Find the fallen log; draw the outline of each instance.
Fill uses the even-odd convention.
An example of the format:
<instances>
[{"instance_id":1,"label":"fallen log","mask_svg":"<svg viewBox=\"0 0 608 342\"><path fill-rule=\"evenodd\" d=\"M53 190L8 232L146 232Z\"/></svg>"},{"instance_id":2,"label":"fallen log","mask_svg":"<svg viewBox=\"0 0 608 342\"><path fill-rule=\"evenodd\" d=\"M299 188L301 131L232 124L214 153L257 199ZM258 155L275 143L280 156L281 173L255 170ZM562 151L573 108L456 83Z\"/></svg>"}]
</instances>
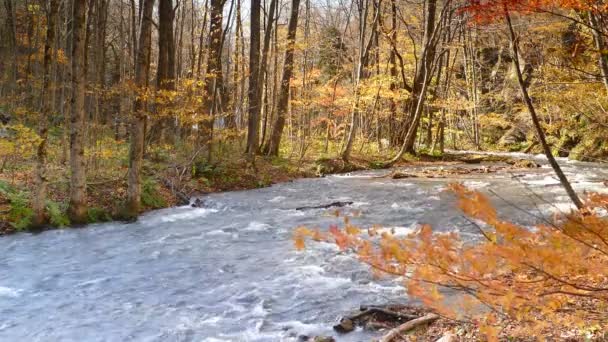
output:
<instances>
[{"instance_id":1,"label":"fallen log","mask_svg":"<svg viewBox=\"0 0 608 342\"><path fill-rule=\"evenodd\" d=\"M364 313L365 315L374 314L381 314L395 318L400 320L408 321L419 317L415 315L406 314L395 311L381 307L375 306L361 306L360 308L363 312L354 316L361 317ZM349 317L352 319L354 317Z\"/></svg>"},{"instance_id":2,"label":"fallen log","mask_svg":"<svg viewBox=\"0 0 608 342\"><path fill-rule=\"evenodd\" d=\"M334 207L343 207L348 205L352 205L354 203L351 201L336 201L338 202L333 202L328 204L315 206L308 206L298 207L294 209L297 210L302 210L321 209L326 209Z\"/></svg>"},{"instance_id":3,"label":"fallen log","mask_svg":"<svg viewBox=\"0 0 608 342\"><path fill-rule=\"evenodd\" d=\"M379 323L382 321L388 321L397 323L397 324L417 318L419 315L408 314L395 311L388 308L377 306L372 306L360 305L360 312L352 315L343 317L338 324L334 325L333 328L336 332L343 333L347 333L354 330L356 325L363 326L368 329L379 328L386 328L387 324Z\"/></svg>"},{"instance_id":4,"label":"fallen log","mask_svg":"<svg viewBox=\"0 0 608 342\"><path fill-rule=\"evenodd\" d=\"M432 322L438 319L439 317L438 315L431 313L426 315L409 321L396 327L391 330L381 338L378 342L390 342L399 336L415 328Z\"/></svg>"}]
</instances>

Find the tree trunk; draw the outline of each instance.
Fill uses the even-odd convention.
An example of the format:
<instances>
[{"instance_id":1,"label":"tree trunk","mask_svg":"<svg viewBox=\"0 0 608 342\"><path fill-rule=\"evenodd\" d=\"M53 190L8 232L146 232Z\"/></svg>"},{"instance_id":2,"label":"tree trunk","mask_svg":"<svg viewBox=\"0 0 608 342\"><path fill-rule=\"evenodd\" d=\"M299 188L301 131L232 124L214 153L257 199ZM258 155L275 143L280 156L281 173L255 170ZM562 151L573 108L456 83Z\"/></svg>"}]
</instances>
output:
<instances>
[{"instance_id":1,"label":"tree trunk","mask_svg":"<svg viewBox=\"0 0 608 342\"><path fill-rule=\"evenodd\" d=\"M259 132L260 110L260 99L258 86L260 61L260 9L261 5L260 0L251 0L250 33L250 42L249 75L249 87L248 91L249 111L247 142L246 153L252 157L257 153L259 145Z\"/></svg>"},{"instance_id":2,"label":"tree trunk","mask_svg":"<svg viewBox=\"0 0 608 342\"><path fill-rule=\"evenodd\" d=\"M412 88L412 99L410 106L409 120L410 124L404 143L404 148L405 152L414 152L414 144L416 137L425 100L428 84L431 80L433 63L435 58L437 40L434 39L435 35L436 0L426 0L426 8L425 12L426 16L424 35L424 45L421 59Z\"/></svg>"},{"instance_id":3,"label":"tree trunk","mask_svg":"<svg viewBox=\"0 0 608 342\"><path fill-rule=\"evenodd\" d=\"M277 21L279 17L275 18L275 14L277 7L277 0L271 0L268 12L268 21L264 33L264 41L261 58L259 79L258 82L258 88L261 90L258 92L260 108L265 107L265 113L262 136L261 138L262 144L265 140L266 130L266 122L269 116L268 103L269 102L268 95L268 88L266 80L267 78L267 62L270 46L270 42L273 30L273 25L276 18ZM265 97L262 96L262 89L265 89Z\"/></svg>"},{"instance_id":4,"label":"tree trunk","mask_svg":"<svg viewBox=\"0 0 608 342\"><path fill-rule=\"evenodd\" d=\"M605 37L601 26L595 13L589 10L589 21L595 44L598 51L598 63L602 77L602 81L608 94L608 52L606 51L607 47L605 41Z\"/></svg>"},{"instance_id":5,"label":"tree trunk","mask_svg":"<svg viewBox=\"0 0 608 342\"><path fill-rule=\"evenodd\" d=\"M51 103L51 98L54 93L54 84L51 83L51 67L54 54L53 50L55 43L55 30L59 5L59 0L50 0L49 13L48 12L46 39L44 50L43 71L43 82L41 92L41 106L39 120L39 135L41 140L38 146L37 151L36 188L36 193L33 200L33 208L34 212L33 225L38 226L44 224L46 220L45 216L46 196L47 185L48 181L47 176L47 145L49 117L52 108Z\"/></svg>"},{"instance_id":6,"label":"tree trunk","mask_svg":"<svg viewBox=\"0 0 608 342\"><path fill-rule=\"evenodd\" d=\"M72 223L77 224L82 224L87 222L87 215L86 178L86 164L84 152L85 144L85 64L86 46L85 42L86 38L85 16L87 4L87 0L74 0L73 7L72 57L71 81L72 85L71 110L70 135L70 166L71 170L70 179L70 198L68 212L69 217Z\"/></svg>"},{"instance_id":7,"label":"tree trunk","mask_svg":"<svg viewBox=\"0 0 608 342\"><path fill-rule=\"evenodd\" d=\"M135 102L133 117L131 123L130 146L128 179L127 200L124 214L126 218L132 218L136 217L140 210L141 204L141 172L143 160L146 119L146 103L144 95L147 91L150 65L151 41L152 13L154 5L154 0L144 0L143 15L140 28L139 42L137 52L137 61L135 67L135 82L138 92Z\"/></svg>"},{"instance_id":8,"label":"tree trunk","mask_svg":"<svg viewBox=\"0 0 608 342\"><path fill-rule=\"evenodd\" d=\"M552 154L549 146L547 143L544 132L542 128L531 99L527 90L527 84L524 80L522 74L519 61L518 43L511 21L510 15L505 6L505 17L509 32L512 52L513 56L513 61L515 66L518 82L523 99L531 117L536 133L545 155L565 190L572 201L578 209L582 209L584 206L582 202L574 190Z\"/></svg>"},{"instance_id":9,"label":"tree trunk","mask_svg":"<svg viewBox=\"0 0 608 342\"><path fill-rule=\"evenodd\" d=\"M15 10L13 4L13 0L4 0L4 5L6 12L6 30L8 33L8 48L0 53L2 60L0 63L0 68L2 70L5 62L8 66L6 70L8 76L6 84L8 89L4 93L12 95L16 84L18 70L17 53L17 44ZM0 95L4 95L1 92Z\"/></svg>"},{"instance_id":10,"label":"tree trunk","mask_svg":"<svg viewBox=\"0 0 608 342\"><path fill-rule=\"evenodd\" d=\"M285 53L285 58L282 79L280 86L276 120L274 121L268 145L264 152L269 156L278 156L279 149L285 123L285 117L288 106L289 91L291 80L293 73L293 67L295 44L296 35L299 10L300 0L292 0L292 4L291 13L288 26L287 39L288 44Z\"/></svg>"},{"instance_id":11,"label":"tree trunk","mask_svg":"<svg viewBox=\"0 0 608 342\"><path fill-rule=\"evenodd\" d=\"M158 10L159 14L158 35L158 55L157 78L157 88L167 90L175 90L175 56L173 36L173 25L174 17L172 0L159 0Z\"/></svg>"},{"instance_id":12,"label":"tree trunk","mask_svg":"<svg viewBox=\"0 0 608 342\"><path fill-rule=\"evenodd\" d=\"M223 21L223 11L225 0L211 0L210 17L210 30L208 48L209 57L205 79L205 93L203 98L202 111L205 116L201 123L203 140L208 147L209 156L211 156L211 150L213 135L213 130L217 108L218 92L222 97L223 91L223 78L222 63L221 59L222 55L223 31L222 25Z\"/></svg>"},{"instance_id":13,"label":"tree trunk","mask_svg":"<svg viewBox=\"0 0 608 342\"><path fill-rule=\"evenodd\" d=\"M361 78L364 76L364 69L367 64L370 49L374 40L374 34L377 32L376 27L380 13L380 5L379 3L375 6L376 8L374 18L372 25L371 35L366 45L365 43L367 14L369 5L366 4L364 9L361 13L360 33L359 42L359 55L356 74L355 73L354 98L355 99L353 108L351 112L351 123L346 140L340 155L342 160L347 161L350 157L352 148L359 124L359 114L360 110L359 105L360 91L359 87Z\"/></svg>"}]
</instances>

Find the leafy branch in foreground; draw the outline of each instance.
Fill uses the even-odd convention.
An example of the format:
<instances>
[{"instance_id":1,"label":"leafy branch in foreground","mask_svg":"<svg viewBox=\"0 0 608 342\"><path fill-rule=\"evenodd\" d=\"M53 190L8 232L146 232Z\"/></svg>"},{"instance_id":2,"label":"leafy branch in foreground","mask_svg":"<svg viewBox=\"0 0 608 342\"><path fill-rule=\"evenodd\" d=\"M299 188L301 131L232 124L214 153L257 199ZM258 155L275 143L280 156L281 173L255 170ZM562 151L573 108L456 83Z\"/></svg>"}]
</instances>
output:
<instances>
[{"instance_id":1,"label":"leafy branch in foreground","mask_svg":"<svg viewBox=\"0 0 608 342\"><path fill-rule=\"evenodd\" d=\"M580 334L592 330L604 330L608 325L608 319L605 314L608 302L608 219L600 215L608 208L608 196L597 194L589 195L584 209L556 218L550 223L527 227L500 219L487 196L470 190L459 184L451 184L450 189L459 197L459 207L477 228L483 239L479 242L464 242L456 232L445 233L433 232L431 226L425 225L407 236L399 236L380 228L362 229L351 224L347 217L342 230L334 225L326 232L300 227L295 230L294 239L296 249L304 249L306 239L335 243L341 250L355 253L361 261L371 266L374 271L404 278L410 295L419 299L427 306L448 317L476 324L490 342L506 335L513 337L545 336L558 330L566 330Z\"/></svg>"}]
</instances>

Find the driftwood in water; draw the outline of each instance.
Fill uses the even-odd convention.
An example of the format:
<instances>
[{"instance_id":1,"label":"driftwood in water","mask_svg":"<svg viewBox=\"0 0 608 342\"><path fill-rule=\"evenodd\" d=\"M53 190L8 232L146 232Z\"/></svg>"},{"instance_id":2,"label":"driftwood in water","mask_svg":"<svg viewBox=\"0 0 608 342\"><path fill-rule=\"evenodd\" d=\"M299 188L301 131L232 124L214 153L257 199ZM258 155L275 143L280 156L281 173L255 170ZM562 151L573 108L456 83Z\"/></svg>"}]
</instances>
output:
<instances>
[{"instance_id":1,"label":"driftwood in water","mask_svg":"<svg viewBox=\"0 0 608 342\"><path fill-rule=\"evenodd\" d=\"M294 210L302 210L321 209L326 209L334 207L343 207L348 205L352 205L354 203L351 201L336 201L338 202L333 202L328 204L315 206L310 206L298 207Z\"/></svg>"},{"instance_id":2,"label":"driftwood in water","mask_svg":"<svg viewBox=\"0 0 608 342\"><path fill-rule=\"evenodd\" d=\"M168 188L177 199L177 204L180 205L185 205L189 203L190 201L189 196L188 196L183 192L176 188L174 182L170 181L171 180L165 178L161 178L161 181L166 188Z\"/></svg>"}]
</instances>

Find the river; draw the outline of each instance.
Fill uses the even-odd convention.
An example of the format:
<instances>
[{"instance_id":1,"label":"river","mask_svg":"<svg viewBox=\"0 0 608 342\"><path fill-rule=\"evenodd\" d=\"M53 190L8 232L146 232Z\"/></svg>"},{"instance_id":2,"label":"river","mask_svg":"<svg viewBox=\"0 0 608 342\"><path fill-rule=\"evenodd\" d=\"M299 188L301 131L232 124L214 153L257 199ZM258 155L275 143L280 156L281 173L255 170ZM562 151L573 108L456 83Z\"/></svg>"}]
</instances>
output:
<instances>
[{"instance_id":1,"label":"river","mask_svg":"<svg viewBox=\"0 0 608 342\"><path fill-rule=\"evenodd\" d=\"M222 193L205 196L206 208L179 207L155 211L142 216L136 223L116 223L96 224L86 228L56 230L34 235L24 233L0 238L0 341L296 341L300 335L334 335L330 327L343 314L363 304L378 304L408 301L407 295L398 280L373 278L365 267L327 243L312 243L303 251L296 251L291 240L293 228L300 225L327 229L329 224L341 222L327 210L296 211L295 207L324 204L336 201L354 201L345 211L362 213L352 221L363 226L377 224L395 229L397 234L406 234L422 223L429 223L438 231L458 231L466 237L475 238L475 232L455 207L454 196L444 191L448 182L457 181L490 194L501 214L524 224L533 224L537 219L517 208L545 215L569 208L568 200L549 168L544 164L540 169L486 174L471 174L449 179L393 179L375 177L389 172L385 170L360 172L315 179L305 179L256 190ZM559 159L577 191L607 191L602 181L608 178L608 169L599 164L575 162ZM367 341L374 335L358 330L335 338L339 341Z\"/></svg>"}]
</instances>

